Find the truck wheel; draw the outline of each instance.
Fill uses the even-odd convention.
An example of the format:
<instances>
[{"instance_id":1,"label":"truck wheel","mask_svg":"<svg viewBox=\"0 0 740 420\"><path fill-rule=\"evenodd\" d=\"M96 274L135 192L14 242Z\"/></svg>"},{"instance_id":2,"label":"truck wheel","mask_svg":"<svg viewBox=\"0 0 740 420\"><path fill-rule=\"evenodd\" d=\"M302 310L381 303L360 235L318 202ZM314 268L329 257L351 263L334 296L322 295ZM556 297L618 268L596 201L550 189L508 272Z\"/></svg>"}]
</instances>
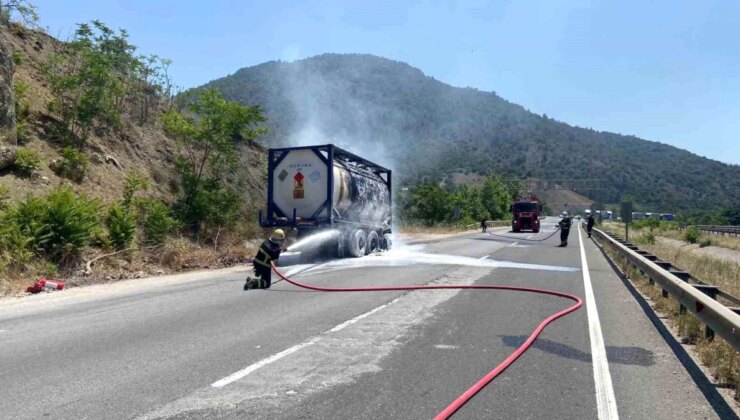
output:
<instances>
[{"instance_id":1,"label":"truck wheel","mask_svg":"<svg viewBox=\"0 0 740 420\"><path fill-rule=\"evenodd\" d=\"M366 254L367 242L367 236L363 230L358 230L353 231L349 238L348 250L351 257L361 257Z\"/></svg>"},{"instance_id":2,"label":"truck wheel","mask_svg":"<svg viewBox=\"0 0 740 420\"><path fill-rule=\"evenodd\" d=\"M372 231L368 233L366 251L367 255L369 255L374 253L378 251L380 247L379 237L376 231Z\"/></svg>"},{"instance_id":3,"label":"truck wheel","mask_svg":"<svg viewBox=\"0 0 740 420\"><path fill-rule=\"evenodd\" d=\"M382 249L386 250L390 250L392 247L392 238L390 234L384 234L383 237L383 242Z\"/></svg>"}]
</instances>

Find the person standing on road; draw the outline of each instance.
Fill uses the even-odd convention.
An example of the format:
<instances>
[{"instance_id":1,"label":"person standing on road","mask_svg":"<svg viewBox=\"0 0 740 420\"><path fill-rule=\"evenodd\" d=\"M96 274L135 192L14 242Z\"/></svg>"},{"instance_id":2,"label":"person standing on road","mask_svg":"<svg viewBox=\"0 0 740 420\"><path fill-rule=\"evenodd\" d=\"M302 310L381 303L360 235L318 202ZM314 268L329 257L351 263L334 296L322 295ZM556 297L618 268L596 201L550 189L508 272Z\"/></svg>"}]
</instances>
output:
<instances>
[{"instance_id":1,"label":"person standing on road","mask_svg":"<svg viewBox=\"0 0 740 420\"><path fill-rule=\"evenodd\" d=\"M561 231L560 237L561 241L560 247L567 247L567 241L569 234L570 228L572 224L572 221L567 211L562 212L562 219L558 224Z\"/></svg>"},{"instance_id":2,"label":"person standing on road","mask_svg":"<svg viewBox=\"0 0 740 420\"><path fill-rule=\"evenodd\" d=\"M482 233L486 233L487 231L487 224L486 219L483 219L480 225L482 229Z\"/></svg>"},{"instance_id":3,"label":"person standing on road","mask_svg":"<svg viewBox=\"0 0 740 420\"><path fill-rule=\"evenodd\" d=\"M594 221L595 222L593 214L589 214L587 222L587 233L589 238L590 238L592 233L592 229L594 225Z\"/></svg>"},{"instance_id":4,"label":"person standing on road","mask_svg":"<svg viewBox=\"0 0 740 420\"><path fill-rule=\"evenodd\" d=\"M286 236L282 229L276 229L271 236L262 243L256 255L253 260L253 268L256 278L247 277L246 282L244 286L244 290L255 289L269 289L271 285L271 277L272 271L271 262L277 263L281 252L281 245Z\"/></svg>"}]
</instances>

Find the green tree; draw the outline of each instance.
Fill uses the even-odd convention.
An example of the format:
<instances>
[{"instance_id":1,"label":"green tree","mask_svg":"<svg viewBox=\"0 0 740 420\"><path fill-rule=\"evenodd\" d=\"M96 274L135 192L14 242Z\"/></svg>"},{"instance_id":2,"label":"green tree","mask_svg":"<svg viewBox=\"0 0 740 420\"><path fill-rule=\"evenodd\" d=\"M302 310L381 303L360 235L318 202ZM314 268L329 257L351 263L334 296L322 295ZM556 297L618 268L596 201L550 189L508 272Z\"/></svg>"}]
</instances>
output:
<instances>
[{"instance_id":1,"label":"green tree","mask_svg":"<svg viewBox=\"0 0 740 420\"><path fill-rule=\"evenodd\" d=\"M38 26L39 17L36 10L38 8L28 0L9 0L0 2L0 19L2 19L2 23L8 24L13 16L18 16L25 26L33 28Z\"/></svg>"},{"instance_id":2,"label":"green tree","mask_svg":"<svg viewBox=\"0 0 740 420\"><path fill-rule=\"evenodd\" d=\"M483 204L481 197L481 191L477 188L472 188L466 185L460 185L451 195L452 206L460 208L460 218L459 223L464 224L470 224L481 221L480 220L489 218L488 211Z\"/></svg>"},{"instance_id":3,"label":"green tree","mask_svg":"<svg viewBox=\"0 0 740 420\"><path fill-rule=\"evenodd\" d=\"M497 220L507 218L509 212L509 208L512 202L512 194L506 187L499 177L493 176L489 176L486 180L481 190L481 200L491 218Z\"/></svg>"},{"instance_id":4,"label":"green tree","mask_svg":"<svg viewBox=\"0 0 740 420\"><path fill-rule=\"evenodd\" d=\"M177 213L183 223L195 233L200 233L204 223L218 229L233 222L239 207L239 195L235 186L237 180L234 177L237 157L235 145L240 142L253 140L266 131L256 125L265 120L259 107L249 107L225 100L220 92L213 90L204 90L189 106L190 111L195 117L175 111L168 112L162 116L162 122L167 133L176 140L179 147L179 154L176 160L176 168L181 178L181 196L176 206Z\"/></svg>"},{"instance_id":5,"label":"green tree","mask_svg":"<svg viewBox=\"0 0 740 420\"><path fill-rule=\"evenodd\" d=\"M453 207L450 193L436 183L431 183L418 186L412 189L409 196L410 215L412 219L420 220L429 226L450 219L453 211Z\"/></svg>"}]
</instances>

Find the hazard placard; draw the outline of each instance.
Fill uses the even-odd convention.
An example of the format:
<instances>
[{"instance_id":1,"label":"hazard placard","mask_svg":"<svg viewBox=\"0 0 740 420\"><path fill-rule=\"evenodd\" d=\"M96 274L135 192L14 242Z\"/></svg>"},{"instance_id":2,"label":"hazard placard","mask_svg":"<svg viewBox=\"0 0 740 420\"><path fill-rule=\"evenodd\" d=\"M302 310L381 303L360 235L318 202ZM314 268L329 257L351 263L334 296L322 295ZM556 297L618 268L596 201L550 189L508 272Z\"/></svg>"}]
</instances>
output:
<instances>
[{"instance_id":1,"label":"hazard placard","mask_svg":"<svg viewBox=\"0 0 740 420\"><path fill-rule=\"evenodd\" d=\"M304 180L304 176L299 170L294 177L294 182L293 199L304 199L305 195L304 185L303 180Z\"/></svg>"}]
</instances>

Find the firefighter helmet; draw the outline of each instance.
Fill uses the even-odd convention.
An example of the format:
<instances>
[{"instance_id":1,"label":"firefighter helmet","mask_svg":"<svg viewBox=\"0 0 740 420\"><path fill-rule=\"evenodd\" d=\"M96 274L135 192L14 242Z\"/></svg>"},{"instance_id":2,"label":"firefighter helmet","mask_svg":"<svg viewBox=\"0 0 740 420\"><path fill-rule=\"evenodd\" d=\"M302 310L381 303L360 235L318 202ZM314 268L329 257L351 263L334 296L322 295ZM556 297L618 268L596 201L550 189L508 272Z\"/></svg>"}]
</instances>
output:
<instances>
[{"instance_id":1,"label":"firefighter helmet","mask_svg":"<svg viewBox=\"0 0 740 420\"><path fill-rule=\"evenodd\" d=\"M562 215L563 217L568 216L568 212L567 211L563 211Z\"/></svg>"},{"instance_id":2,"label":"firefighter helmet","mask_svg":"<svg viewBox=\"0 0 740 420\"><path fill-rule=\"evenodd\" d=\"M281 229L276 229L273 233L271 237L272 240L277 241L281 241L285 239L285 232Z\"/></svg>"}]
</instances>

